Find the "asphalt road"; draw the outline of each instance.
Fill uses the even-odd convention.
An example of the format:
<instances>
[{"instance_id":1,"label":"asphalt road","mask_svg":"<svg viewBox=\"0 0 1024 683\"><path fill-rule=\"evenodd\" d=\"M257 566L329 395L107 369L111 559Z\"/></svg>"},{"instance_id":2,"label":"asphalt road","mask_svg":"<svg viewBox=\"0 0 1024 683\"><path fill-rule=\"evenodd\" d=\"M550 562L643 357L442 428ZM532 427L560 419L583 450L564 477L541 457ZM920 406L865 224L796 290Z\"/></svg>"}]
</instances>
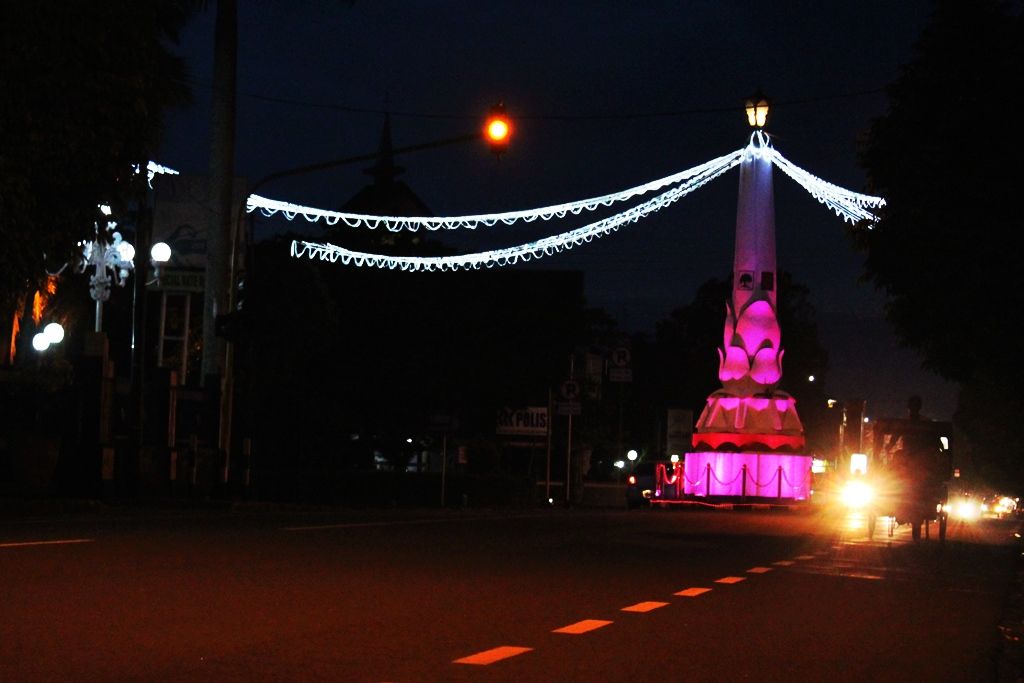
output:
<instances>
[{"instance_id":1,"label":"asphalt road","mask_svg":"<svg viewBox=\"0 0 1024 683\"><path fill-rule=\"evenodd\" d=\"M245 508L228 511L111 509L93 513L0 519L0 681L514 681L996 681L1003 636L999 628L1014 582L1019 546L1016 521L951 523L948 540L912 543L907 526L869 540L858 520L824 513L675 510L367 511L290 511Z\"/></svg>"}]
</instances>

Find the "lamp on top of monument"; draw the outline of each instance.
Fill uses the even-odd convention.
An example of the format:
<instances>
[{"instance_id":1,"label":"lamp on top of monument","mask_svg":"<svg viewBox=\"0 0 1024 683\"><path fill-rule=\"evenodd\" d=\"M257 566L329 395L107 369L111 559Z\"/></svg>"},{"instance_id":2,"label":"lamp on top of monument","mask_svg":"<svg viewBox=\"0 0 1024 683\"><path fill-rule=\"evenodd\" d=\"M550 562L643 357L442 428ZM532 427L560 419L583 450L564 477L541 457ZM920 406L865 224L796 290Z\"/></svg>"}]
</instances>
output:
<instances>
[{"instance_id":1,"label":"lamp on top of monument","mask_svg":"<svg viewBox=\"0 0 1024 683\"><path fill-rule=\"evenodd\" d=\"M759 130L764 128L766 124L770 107L770 101L759 89L755 94L746 99L745 110L747 117L748 123L751 127Z\"/></svg>"}]
</instances>

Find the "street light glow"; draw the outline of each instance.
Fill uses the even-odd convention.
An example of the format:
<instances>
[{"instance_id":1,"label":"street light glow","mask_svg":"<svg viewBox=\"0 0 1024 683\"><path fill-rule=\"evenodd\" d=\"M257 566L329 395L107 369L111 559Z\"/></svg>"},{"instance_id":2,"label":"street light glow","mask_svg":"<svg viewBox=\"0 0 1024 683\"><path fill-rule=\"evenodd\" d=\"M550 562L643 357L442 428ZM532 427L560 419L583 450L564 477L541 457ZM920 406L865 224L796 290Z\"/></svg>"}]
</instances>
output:
<instances>
[{"instance_id":1,"label":"street light glow","mask_svg":"<svg viewBox=\"0 0 1024 683\"><path fill-rule=\"evenodd\" d=\"M128 242L122 239L117 245L117 250L123 262L128 262L133 261L135 254L135 247Z\"/></svg>"},{"instance_id":2,"label":"street light glow","mask_svg":"<svg viewBox=\"0 0 1024 683\"><path fill-rule=\"evenodd\" d=\"M493 119L488 123L487 130L487 135L490 140L494 142L500 142L505 140L509 134L509 126L506 120L500 119Z\"/></svg>"},{"instance_id":3,"label":"street light glow","mask_svg":"<svg viewBox=\"0 0 1024 683\"><path fill-rule=\"evenodd\" d=\"M766 125L770 104L767 98L759 91L746 100L745 107L745 111L749 125L754 128L761 129Z\"/></svg>"},{"instance_id":4,"label":"street light glow","mask_svg":"<svg viewBox=\"0 0 1024 683\"><path fill-rule=\"evenodd\" d=\"M64 340L65 333L64 328L59 323L53 322L45 326L42 333L45 337L49 344L57 344Z\"/></svg>"},{"instance_id":5,"label":"street light glow","mask_svg":"<svg viewBox=\"0 0 1024 683\"><path fill-rule=\"evenodd\" d=\"M151 259L157 263L164 263L170 260L171 254L171 249L169 245L164 242L156 242L151 249Z\"/></svg>"},{"instance_id":6,"label":"street light glow","mask_svg":"<svg viewBox=\"0 0 1024 683\"><path fill-rule=\"evenodd\" d=\"M492 108L485 122L484 129L484 136L491 148L493 152L500 155L507 149L512 131L512 127L511 122L505 111L504 106L499 103Z\"/></svg>"},{"instance_id":7,"label":"street light glow","mask_svg":"<svg viewBox=\"0 0 1024 683\"><path fill-rule=\"evenodd\" d=\"M32 345L35 350L41 352L46 350L50 345L50 341L43 332L35 334L32 340Z\"/></svg>"},{"instance_id":8,"label":"street light glow","mask_svg":"<svg viewBox=\"0 0 1024 683\"><path fill-rule=\"evenodd\" d=\"M630 449L627 453L627 457L631 462L636 460L638 456L638 452L634 449Z\"/></svg>"}]
</instances>

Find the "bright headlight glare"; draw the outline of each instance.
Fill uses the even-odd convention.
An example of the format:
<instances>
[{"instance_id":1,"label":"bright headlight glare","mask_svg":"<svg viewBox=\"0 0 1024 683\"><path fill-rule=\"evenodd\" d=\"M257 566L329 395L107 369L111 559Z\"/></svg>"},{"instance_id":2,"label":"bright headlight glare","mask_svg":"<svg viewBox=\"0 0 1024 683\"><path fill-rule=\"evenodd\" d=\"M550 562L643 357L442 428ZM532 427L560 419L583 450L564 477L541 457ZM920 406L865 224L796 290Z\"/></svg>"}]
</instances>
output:
<instances>
[{"instance_id":1,"label":"bright headlight glare","mask_svg":"<svg viewBox=\"0 0 1024 683\"><path fill-rule=\"evenodd\" d=\"M846 484L842 491L842 499L845 505L852 507L863 507L870 503L873 497L874 493L872 489L868 484L858 481L851 481Z\"/></svg>"}]
</instances>

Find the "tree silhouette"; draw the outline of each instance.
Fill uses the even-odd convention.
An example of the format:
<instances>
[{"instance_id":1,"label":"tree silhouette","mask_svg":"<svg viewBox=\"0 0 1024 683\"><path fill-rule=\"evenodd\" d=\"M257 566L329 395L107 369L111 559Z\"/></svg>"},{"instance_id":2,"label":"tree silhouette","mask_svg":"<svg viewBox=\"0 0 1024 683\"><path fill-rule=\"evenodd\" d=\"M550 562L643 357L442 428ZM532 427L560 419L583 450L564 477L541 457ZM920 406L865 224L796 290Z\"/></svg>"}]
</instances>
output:
<instances>
[{"instance_id":1,"label":"tree silhouette","mask_svg":"<svg viewBox=\"0 0 1024 683\"><path fill-rule=\"evenodd\" d=\"M1022 241L1017 195L1022 185L1021 165L1013 160L1023 96L1016 84L1023 69L1021 16L994 0L966 3L936 1L933 14L916 47L915 56L888 90L890 110L871 126L861 152L861 162L868 173L872 191L888 199L875 230L857 232L859 245L867 254L864 277L888 294L887 318L904 344L920 353L925 367L962 386L955 420L973 445L975 461L987 462L992 477L1011 476L1024 483L1024 467L1016 455L1024 446L1024 436L1011 427L1023 407L1019 391L1022 375L1016 320L1024 303L1020 281Z\"/></svg>"},{"instance_id":2,"label":"tree silhouette","mask_svg":"<svg viewBox=\"0 0 1024 683\"><path fill-rule=\"evenodd\" d=\"M187 101L183 63L168 50L188 16L187 3L168 0L140 3L129 0L104 2L18 3L6 7L0 26L0 95L5 103L0 109L0 233L4 247L0 252L0 320L8 324L17 301L42 286L47 272L74 258L78 241L90 236L98 204L126 205L146 190L146 174L133 174L135 164L145 168L159 140L162 110Z\"/></svg>"}]
</instances>

